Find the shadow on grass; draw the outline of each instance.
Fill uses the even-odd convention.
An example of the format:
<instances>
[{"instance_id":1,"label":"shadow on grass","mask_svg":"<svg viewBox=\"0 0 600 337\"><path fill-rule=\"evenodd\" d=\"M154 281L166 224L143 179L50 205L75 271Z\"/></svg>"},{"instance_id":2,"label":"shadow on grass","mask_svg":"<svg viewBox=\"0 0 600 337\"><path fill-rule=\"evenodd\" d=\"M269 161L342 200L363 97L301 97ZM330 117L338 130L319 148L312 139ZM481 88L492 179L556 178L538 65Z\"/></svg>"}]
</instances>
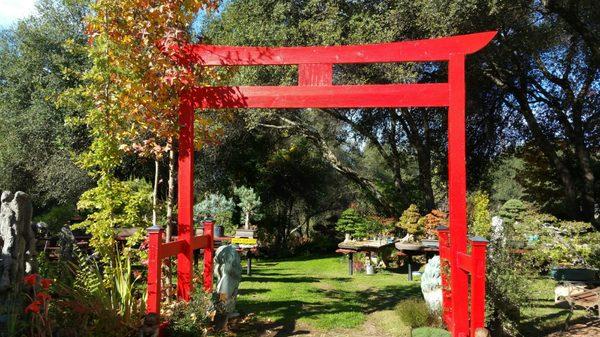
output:
<instances>
[{"instance_id":1,"label":"shadow on grass","mask_svg":"<svg viewBox=\"0 0 600 337\"><path fill-rule=\"evenodd\" d=\"M270 330L276 332L273 336L291 336L311 333L309 331L297 330L297 320L302 319L317 319L323 315L350 315L358 313L368 314L378 311L392 309L401 300L413 297L420 296L420 290L419 283L405 284L407 283L380 287L375 286L361 291L351 291L335 289L319 289L317 285L307 291L314 294L314 299L324 298L319 302L314 302L304 296L298 296L298 299L280 300L259 301L248 298L238 298L238 308L247 313L258 313L262 316L273 317L282 317L276 321L265 323L265 330ZM269 293L270 283L301 283L340 282L345 283L353 281L352 277L315 277L291 273L287 273L288 270L269 269L265 271L262 264L250 277L244 277L242 281L250 281L260 283L262 288L255 290L251 289L247 290L239 289L242 295L257 293ZM294 289L292 285L289 290L293 293ZM305 259L296 259L301 261Z\"/></svg>"}]
</instances>

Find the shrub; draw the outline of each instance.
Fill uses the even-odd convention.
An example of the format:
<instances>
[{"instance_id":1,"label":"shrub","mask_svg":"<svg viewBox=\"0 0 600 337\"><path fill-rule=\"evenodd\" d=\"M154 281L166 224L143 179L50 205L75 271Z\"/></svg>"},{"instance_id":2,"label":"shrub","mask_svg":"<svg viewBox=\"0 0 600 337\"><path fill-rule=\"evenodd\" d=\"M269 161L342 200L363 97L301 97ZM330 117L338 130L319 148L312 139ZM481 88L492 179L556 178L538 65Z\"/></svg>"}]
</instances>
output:
<instances>
[{"instance_id":1,"label":"shrub","mask_svg":"<svg viewBox=\"0 0 600 337\"><path fill-rule=\"evenodd\" d=\"M210 217L215 220L216 225L220 225L225 227L225 233L228 235L233 235L237 226L232 223L233 211L235 207L235 204L231 198L228 198L221 194L217 193L212 193L207 196L199 203L194 206L194 221L199 222Z\"/></svg>"},{"instance_id":2,"label":"shrub","mask_svg":"<svg viewBox=\"0 0 600 337\"><path fill-rule=\"evenodd\" d=\"M169 325L166 330L166 336L191 337L203 336L206 328L209 324L209 318L208 313L211 307L211 296L202 291L194 291L190 302L179 301L172 304L166 309L166 314L169 318Z\"/></svg>"},{"instance_id":3,"label":"shrub","mask_svg":"<svg viewBox=\"0 0 600 337\"><path fill-rule=\"evenodd\" d=\"M491 215L489 211L489 198L487 194L481 191L478 191L470 196L470 210L469 214L470 226L470 232L475 235L481 237L488 238L490 234L491 230Z\"/></svg>"},{"instance_id":4,"label":"shrub","mask_svg":"<svg viewBox=\"0 0 600 337\"><path fill-rule=\"evenodd\" d=\"M411 328L415 328L430 325L433 321L428 308L426 304L423 300L412 299L408 299L400 302L395 308L396 312L403 323Z\"/></svg>"},{"instance_id":5,"label":"shrub","mask_svg":"<svg viewBox=\"0 0 600 337\"><path fill-rule=\"evenodd\" d=\"M139 179L124 181L120 181L112 177L103 177L98 182L98 186L83 193L77 205L79 209L89 213L85 221L72 226L73 229L85 229L92 237L89 243L100 256L103 262L108 263L116 257L115 244L115 228L147 228L152 210L152 187L148 182ZM145 236L143 229L139 231L128 239L128 246L132 247L142 241Z\"/></svg>"}]
</instances>

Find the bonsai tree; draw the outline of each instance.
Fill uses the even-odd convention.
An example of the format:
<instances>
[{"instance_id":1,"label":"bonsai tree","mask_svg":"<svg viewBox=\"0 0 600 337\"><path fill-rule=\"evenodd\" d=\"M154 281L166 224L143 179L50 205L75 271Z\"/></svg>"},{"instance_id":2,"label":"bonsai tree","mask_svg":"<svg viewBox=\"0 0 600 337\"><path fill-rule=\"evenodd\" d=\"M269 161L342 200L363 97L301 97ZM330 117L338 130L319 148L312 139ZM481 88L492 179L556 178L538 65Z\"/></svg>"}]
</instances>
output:
<instances>
[{"instance_id":1,"label":"bonsai tree","mask_svg":"<svg viewBox=\"0 0 600 337\"><path fill-rule=\"evenodd\" d=\"M418 224L418 228L422 229L426 238L429 239L437 239L437 230L436 230L438 226L447 226L448 224L447 214L440 210L435 209L431 211L431 212L419 219Z\"/></svg>"},{"instance_id":2,"label":"bonsai tree","mask_svg":"<svg viewBox=\"0 0 600 337\"><path fill-rule=\"evenodd\" d=\"M194 206L194 220L197 222L210 218L214 219L216 224L223 226L227 234L231 234L235 229L235 227L232 223L232 217L235 204L231 198L227 198L223 195L218 193L213 193L208 195L199 203Z\"/></svg>"},{"instance_id":3,"label":"bonsai tree","mask_svg":"<svg viewBox=\"0 0 600 337\"><path fill-rule=\"evenodd\" d=\"M260 214L256 213L262 204L259 196L255 192L252 188L243 186L234 189L234 194L241 200L237 205L241 208L243 215L242 221L245 229L249 229L251 219L259 220Z\"/></svg>"},{"instance_id":4,"label":"bonsai tree","mask_svg":"<svg viewBox=\"0 0 600 337\"><path fill-rule=\"evenodd\" d=\"M404 231L408 234L414 237L423 234L423 227L419 224L419 220L421 217L418 208L415 204L411 204L402 214L399 220L396 224L396 228Z\"/></svg>"},{"instance_id":5,"label":"bonsai tree","mask_svg":"<svg viewBox=\"0 0 600 337\"><path fill-rule=\"evenodd\" d=\"M342 212L342 213L336 224L336 230L342 233L346 233L357 239L367 237L366 228L367 224L366 220L362 217L356 209L352 208L349 208Z\"/></svg>"}]
</instances>

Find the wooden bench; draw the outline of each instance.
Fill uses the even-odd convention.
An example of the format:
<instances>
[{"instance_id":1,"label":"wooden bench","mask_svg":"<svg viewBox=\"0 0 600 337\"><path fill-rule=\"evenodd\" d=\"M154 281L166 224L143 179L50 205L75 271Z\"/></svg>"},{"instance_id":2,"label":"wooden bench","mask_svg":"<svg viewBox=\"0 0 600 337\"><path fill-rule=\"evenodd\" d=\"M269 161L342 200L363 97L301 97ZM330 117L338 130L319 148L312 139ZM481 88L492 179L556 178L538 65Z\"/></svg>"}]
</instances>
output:
<instances>
[{"instance_id":1,"label":"wooden bench","mask_svg":"<svg viewBox=\"0 0 600 337\"><path fill-rule=\"evenodd\" d=\"M590 289L578 294L566 296L565 298L568 303L570 307L570 311L567 317L565 324L565 330L567 329L574 310L578 308L582 308L587 311L588 315L591 317L595 317L600 319L600 287L595 287L597 288Z\"/></svg>"}]
</instances>

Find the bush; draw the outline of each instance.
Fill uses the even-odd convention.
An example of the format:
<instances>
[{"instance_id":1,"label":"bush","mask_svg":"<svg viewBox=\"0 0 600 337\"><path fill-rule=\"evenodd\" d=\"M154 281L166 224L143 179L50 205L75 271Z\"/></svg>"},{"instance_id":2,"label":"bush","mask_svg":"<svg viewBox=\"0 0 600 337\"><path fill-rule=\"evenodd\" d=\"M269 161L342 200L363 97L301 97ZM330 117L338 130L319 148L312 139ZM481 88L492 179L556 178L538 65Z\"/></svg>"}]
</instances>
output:
<instances>
[{"instance_id":1,"label":"bush","mask_svg":"<svg viewBox=\"0 0 600 337\"><path fill-rule=\"evenodd\" d=\"M433 319L426 304L423 300L412 299L408 299L402 301L397 305L395 309L401 321L406 325L412 328L422 327L433 323Z\"/></svg>"},{"instance_id":2,"label":"bush","mask_svg":"<svg viewBox=\"0 0 600 337\"><path fill-rule=\"evenodd\" d=\"M210 324L208 313L211 306L211 300L209 295L202 291L194 291L190 302L181 301L175 302L166 310L166 314L169 318L169 324L166 330L166 336L191 337L203 336L205 328Z\"/></svg>"},{"instance_id":3,"label":"bush","mask_svg":"<svg viewBox=\"0 0 600 337\"><path fill-rule=\"evenodd\" d=\"M426 327L421 327L421 328L414 329L412 332L412 337L451 337L451 333L443 329Z\"/></svg>"},{"instance_id":4,"label":"bush","mask_svg":"<svg viewBox=\"0 0 600 337\"><path fill-rule=\"evenodd\" d=\"M469 207L470 205L469 218L470 232L474 235L486 238L489 238L491 230L491 215L489 211L489 197L485 192L477 191L469 197Z\"/></svg>"}]
</instances>

